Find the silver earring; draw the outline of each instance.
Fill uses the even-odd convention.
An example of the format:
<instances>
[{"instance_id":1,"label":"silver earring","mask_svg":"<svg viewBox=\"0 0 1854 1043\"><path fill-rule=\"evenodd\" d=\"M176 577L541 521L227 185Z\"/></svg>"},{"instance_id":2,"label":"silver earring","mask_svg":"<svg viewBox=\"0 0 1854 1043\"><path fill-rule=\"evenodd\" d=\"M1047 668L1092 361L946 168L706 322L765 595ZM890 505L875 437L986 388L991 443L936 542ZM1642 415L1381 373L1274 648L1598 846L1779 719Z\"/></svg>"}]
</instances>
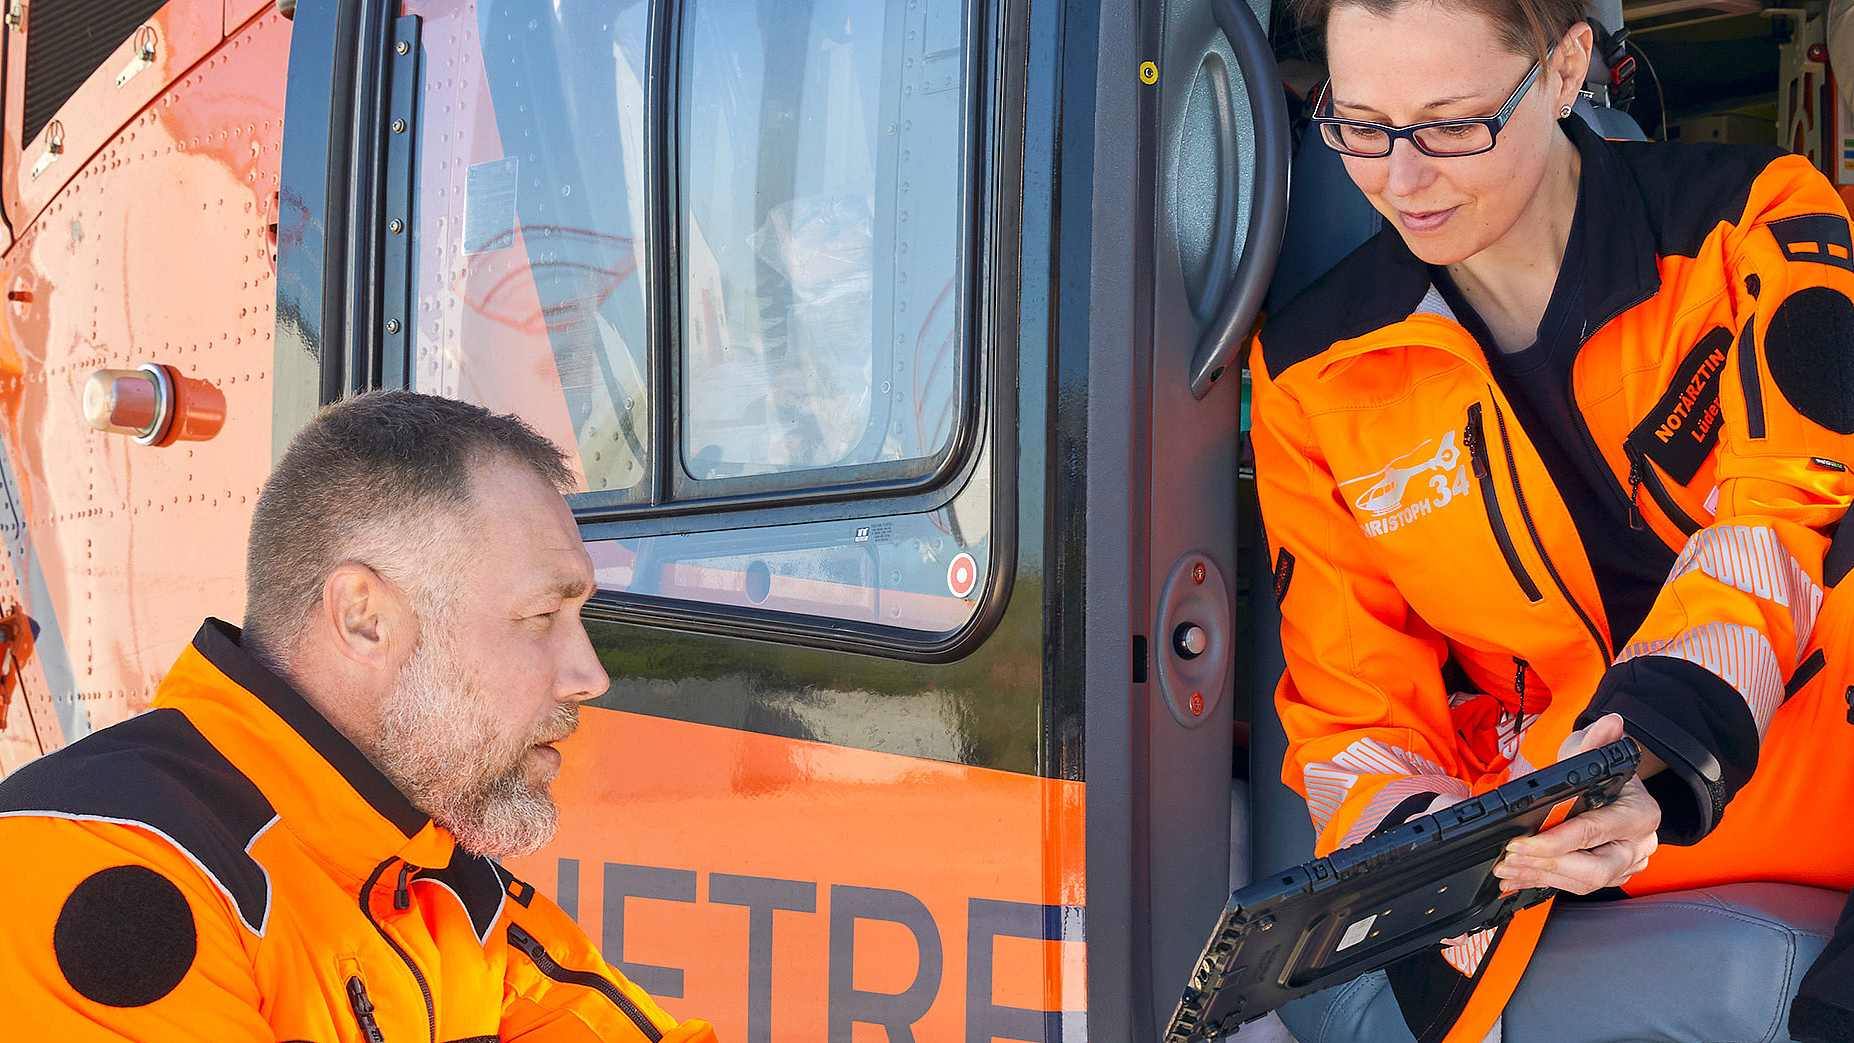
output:
<instances>
[{"instance_id":1,"label":"silver earring","mask_svg":"<svg viewBox=\"0 0 1854 1043\"><path fill-rule=\"evenodd\" d=\"M1572 112L1572 105L1566 105L1562 107L1560 114L1560 118L1567 118Z\"/></svg>"}]
</instances>

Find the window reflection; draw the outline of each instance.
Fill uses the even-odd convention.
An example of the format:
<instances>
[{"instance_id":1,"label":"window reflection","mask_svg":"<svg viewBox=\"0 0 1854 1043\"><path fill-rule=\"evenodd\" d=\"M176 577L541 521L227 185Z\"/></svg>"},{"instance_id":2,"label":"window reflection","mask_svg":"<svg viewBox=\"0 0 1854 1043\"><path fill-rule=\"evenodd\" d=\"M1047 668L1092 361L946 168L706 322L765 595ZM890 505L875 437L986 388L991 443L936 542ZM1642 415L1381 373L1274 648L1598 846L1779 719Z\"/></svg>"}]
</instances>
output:
<instances>
[{"instance_id":1,"label":"window reflection","mask_svg":"<svg viewBox=\"0 0 1854 1043\"><path fill-rule=\"evenodd\" d=\"M962 316L957 292L964 129L962 92L963 5L945 0L884 3L872 0L695 0L686 7L681 112L682 350L685 365L683 465L690 477L706 479L813 468L929 460L948 445L960 406Z\"/></svg>"}]
</instances>

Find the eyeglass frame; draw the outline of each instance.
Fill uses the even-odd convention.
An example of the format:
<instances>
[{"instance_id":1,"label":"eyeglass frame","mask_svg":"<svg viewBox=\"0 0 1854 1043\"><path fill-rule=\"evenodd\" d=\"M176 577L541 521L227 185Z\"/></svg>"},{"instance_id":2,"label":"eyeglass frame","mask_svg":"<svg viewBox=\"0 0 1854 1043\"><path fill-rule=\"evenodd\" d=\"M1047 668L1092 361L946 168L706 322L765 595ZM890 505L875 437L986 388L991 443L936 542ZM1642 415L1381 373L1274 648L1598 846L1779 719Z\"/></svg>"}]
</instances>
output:
<instances>
[{"instance_id":1,"label":"eyeglass frame","mask_svg":"<svg viewBox=\"0 0 1854 1043\"><path fill-rule=\"evenodd\" d=\"M1390 137L1383 153L1368 154L1357 153L1335 145L1321 132L1321 139L1337 153L1356 158L1381 159L1390 157L1397 140L1407 138L1415 149L1423 155L1438 159L1461 158L1487 153L1496 147L1498 135L1555 51L1555 46L1542 60L1536 61L1502 107L1491 117L1460 118L1430 121L1398 127L1374 122L1316 115L1329 99L1331 80L1329 76L1316 95L1310 120L1314 126L1355 127L1369 128L1384 132ZM1426 148L1416 136L1417 132L1435 127L1478 123L1489 130L1488 146L1469 152L1435 153Z\"/></svg>"}]
</instances>

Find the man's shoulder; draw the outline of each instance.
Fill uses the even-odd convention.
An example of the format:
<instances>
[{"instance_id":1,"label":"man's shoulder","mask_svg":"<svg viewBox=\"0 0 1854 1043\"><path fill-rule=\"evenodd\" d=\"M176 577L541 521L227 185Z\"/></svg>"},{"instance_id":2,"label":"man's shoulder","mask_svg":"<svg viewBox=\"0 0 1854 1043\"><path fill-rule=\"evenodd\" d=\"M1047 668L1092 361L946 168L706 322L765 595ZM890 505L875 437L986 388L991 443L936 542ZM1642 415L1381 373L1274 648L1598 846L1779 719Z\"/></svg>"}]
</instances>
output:
<instances>
[{"instance_id":1,"label":"man's shoulder","mask_svg":"<svg viewBox=\"0 0 1854 1043\"><path fill-rule=\"evenodd\" d=\"M0 818L57 819L153 832L193 863L235 904L241 920L255 933L263 933L269 911L270 887L266 872L247 852L254 840L277 819L275 811L256 785L215 748L178 709L155 709L102 730L23 767L0 782Z\"/></svg>"}]
</instances>

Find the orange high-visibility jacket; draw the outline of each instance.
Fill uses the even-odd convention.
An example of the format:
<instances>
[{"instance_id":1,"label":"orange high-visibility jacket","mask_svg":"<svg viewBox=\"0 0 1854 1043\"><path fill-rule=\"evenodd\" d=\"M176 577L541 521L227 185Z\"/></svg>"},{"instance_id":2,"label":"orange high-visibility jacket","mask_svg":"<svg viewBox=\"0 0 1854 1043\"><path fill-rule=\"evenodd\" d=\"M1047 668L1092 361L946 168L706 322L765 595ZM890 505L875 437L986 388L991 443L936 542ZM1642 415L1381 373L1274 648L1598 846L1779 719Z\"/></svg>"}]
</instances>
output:
<instances>
[{"instance_id":1,"label":"orange high-visibility jacket","mask_svg":"<svg viewBox=\"0 0 1854 1043\"><path fill-rule=\"evenodd\" d=\"M1664 846L1628 887L1634 894L1733 879L1783 879L1846 889L1854 875L1854 835L1841 818L1854 800L1854 727L1844 717L1846 615L1825 592L1822 564L1832 530L1854 496L1854 271L1847 214L1831 185L1802 159L1766 150L1600 141L1573 118L1561 124L1580 150L1586 322L1571 391L1593 444L1647 525L1679 556L1639 631L1613 634L1573 518L1482 352L1393 228L1387 228L1268 321L1253 357L1255 471L1276 570L1287 669L1276 700L1290 743L1283 779L1307 798L1322 855L1426 804L1431 794L1467 795L1552 762L1579 720L1611 708L1688 783L1687 847ZM1447 1038L1480 1040L1519 976L1545 913L1522 914L1497 938L1495 966L1480 967L1487 943L1449 955L1462 975L1480 974L1474 1008ZM1664 710L1680 698L1741 722L1758 754L1752 780L1722 778L1701 739L1668 724Z\"/></svg>"},{"instance_id":2,"label":"orange high-visibility jacket","mask_svg":"<svg viewBox=\"0 0 1854 1043\"><path fill-rule=\"evenodd\" d=\"M240 649L237 628L210 619L167 676L151 710L41 758L0 782L0 850L8 855L9 903L0 933L0 969L8 1038L45 1040L167 1040L446 1043L465 1040L713 1042L713 1031L702 1021L677 1022L603 961L583 932L554 904L489 860L468 854L405 797L302 696Z\"/></svg>"}]
</instances>

